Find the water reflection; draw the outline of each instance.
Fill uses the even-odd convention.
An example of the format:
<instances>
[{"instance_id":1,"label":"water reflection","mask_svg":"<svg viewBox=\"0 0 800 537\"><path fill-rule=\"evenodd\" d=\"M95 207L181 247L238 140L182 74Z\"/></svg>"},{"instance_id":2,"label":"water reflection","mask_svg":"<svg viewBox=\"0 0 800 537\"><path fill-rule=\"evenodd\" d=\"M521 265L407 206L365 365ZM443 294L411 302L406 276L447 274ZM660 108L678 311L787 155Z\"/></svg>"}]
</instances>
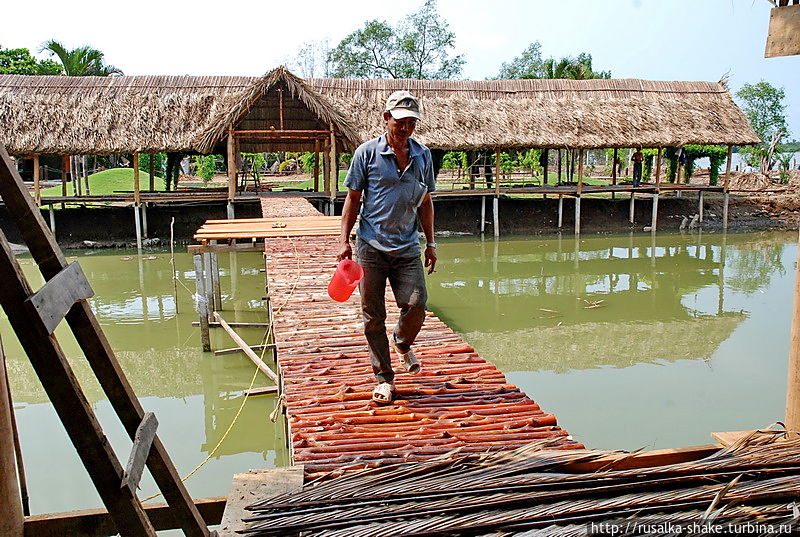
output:
<instances>
[{"instance_id":1,"label":"water reflection","mask_svg":"<svg viewBox=\"0 0 800 537\"><path fill-rule=\"evenodd\" d=\"M509 237L483 243L459 238L442 244L437 271L429 286L431 308L488 359L505 371L511 380L559 417L559 422L588 446L602 448L676 447L709 442L710 431L753 429L782 418L790 305L795 251L794 234L778 233L721 234L696 232L687 234L560 237L528 239ZM776 384L781 390L766 390Z\"/></svg>"}]
</instances>

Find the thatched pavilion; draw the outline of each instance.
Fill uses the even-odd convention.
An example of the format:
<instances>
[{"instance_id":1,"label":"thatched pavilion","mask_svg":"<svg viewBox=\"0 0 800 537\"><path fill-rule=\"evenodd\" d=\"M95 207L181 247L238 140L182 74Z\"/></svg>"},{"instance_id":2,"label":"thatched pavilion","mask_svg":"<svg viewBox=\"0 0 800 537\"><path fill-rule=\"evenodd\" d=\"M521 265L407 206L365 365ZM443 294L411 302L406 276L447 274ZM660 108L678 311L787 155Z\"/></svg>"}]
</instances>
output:
<instances>
[{"instance_id":1,"label":"thatched pavilion","mask_svg":"<svg viewBox=\"0 0 800 537\"><path fill-rule=\"evenodd\" d=\"M467 81L300 79L281 66L263 77L124 76L120 77L0 76L0 138L14 155L130 154L168 152L227 154L229 181L227 196L230 210L237 196L235 154L239 151L313 151L322 158L324 197L333 200L339 190L330 162L336 162L336 152L347 151L383 131L381 112L386 95L397 89L408 89L422 97L425 116L416 136L434 150L490 150L498 156L501 150L515 148L567 148L577 151L596 148L677 147L688 144L745 145L760 142L722 82L665 82L638 80L515 80ZM577 217L581 194L587 192L579 169L577 187L553 194L575 196ZM661 175L660 150L653 193L655 215ZM498 180L494 183L495 222L497 218L496 200L502 193ZM136 184L134 201L137 205L144 201Z\"/></svg>"}]
</instances>

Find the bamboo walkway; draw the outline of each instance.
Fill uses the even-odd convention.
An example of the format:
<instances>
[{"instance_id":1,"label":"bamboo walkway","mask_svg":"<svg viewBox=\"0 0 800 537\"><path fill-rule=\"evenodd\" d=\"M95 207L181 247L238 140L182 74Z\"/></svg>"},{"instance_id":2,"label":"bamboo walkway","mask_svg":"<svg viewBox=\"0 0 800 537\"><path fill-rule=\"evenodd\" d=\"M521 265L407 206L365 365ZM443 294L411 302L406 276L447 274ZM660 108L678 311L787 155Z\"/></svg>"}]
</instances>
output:
<instances>
[{"instance_id":1,"label":"bamboo walkway","mask_svg":"<svg viewBox=\"0 0 800 537\"><path fill-rule=\"evenodd\" d=\"M583 448L558 426L554 415L544 412L534 401L507 380L502 372L482 358L443 322L430 312L414 347L424 367L420 375L398 374L395 380L398 393L393 405L379 406L370 401L374 381L361 322L357 293L346 303L336 303L327 296L327 283L336 266L337 238L332 236L267 237L265 241L267 277L277 351L285 398L293 462L305 465L307 477L406 460L426 460L458 449L464 454L512 449L542 438L552 438L565 449ZM305 199L287 198L262 199L262 211L267 218L319 214ZM387 328L394 325L398 315L389 291ZM402 371L393 355L396 371Z\"/></svg>"}]
</instances>

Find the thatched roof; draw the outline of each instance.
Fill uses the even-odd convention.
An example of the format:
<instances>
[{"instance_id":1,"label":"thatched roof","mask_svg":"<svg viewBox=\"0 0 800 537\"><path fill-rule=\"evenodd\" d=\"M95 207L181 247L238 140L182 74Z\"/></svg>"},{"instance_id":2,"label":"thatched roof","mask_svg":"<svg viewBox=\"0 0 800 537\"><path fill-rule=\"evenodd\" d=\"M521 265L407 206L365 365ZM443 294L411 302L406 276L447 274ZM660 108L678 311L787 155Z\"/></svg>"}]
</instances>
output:
<instances>
[{"instance_id":1,"label":"thatched roof","mask_svg":"<svg viewBox=\"0 0 800 537\"><path fill-rule=\"evenodd\" d=\"M286 89L286 129L327 129L332 122L342 146L356 147L355 131L312 88L280 66L264 77L133 76L90 77L0 75L0 138L11 154L107 154L140 152L191 151L206 153L226 137L231 122L257 123L246 128L278 128L277 99L262 100L270 90ZM287 149L264 143L251 144L244 151ZM313 148L313 142L295 150Z\"/></svg>"},{"instance_id":2,"label":"thatched roof","mask_svg":"<svg viewBox=\"0 0 800 537\"><path fill-rule=\"evenodd\" d=\"M281 67L262 77L142 76L94 77L0 75L0 139L13 154L102 154L175 151L220 151L230 125L242 130L278 129L278 95L284 98L284 129L325 130L333 123L340 148L350 149L383 131L382 109L387 94L397 89L408 89L422 97L425 116L417 131L417 138L431 147L443 149L478 149L544 147L654 147L696 143L745 145L760 142L740 110L734 104L724 84L704 82L660 82L636 80L519 80L463 81L299 79ZM313 141L299 139L280 142L242 138L240 147L245 151L312 149Z\"/></svg>"},{"instance_id":3,"label":"thatched roof","mask_svg":"<svg viewBox=\"0 0 800 537\"><path fill-rule=\"evenodd\" d=\"M478 149L544 147L563 147L582 148L679 146L689 144L721 144L746 145L760 142L723 83L699 82L669 82L626 79L570 80L499 80L473 81L310 79L308 83L320 92L357 128L362 139L368 139L381 133L383 128L381 113L386 97L394 90L406 89L422 98L423 120L418 126L415 137L433 149Z\"/></svg>"}]
</instances>

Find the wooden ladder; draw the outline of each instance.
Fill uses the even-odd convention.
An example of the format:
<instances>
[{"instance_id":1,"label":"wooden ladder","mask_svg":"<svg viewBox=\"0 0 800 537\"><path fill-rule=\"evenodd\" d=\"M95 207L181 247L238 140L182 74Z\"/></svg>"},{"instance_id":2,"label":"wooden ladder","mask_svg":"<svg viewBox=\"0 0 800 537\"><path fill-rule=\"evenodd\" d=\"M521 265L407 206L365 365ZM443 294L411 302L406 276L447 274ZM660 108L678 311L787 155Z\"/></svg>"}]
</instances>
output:
<instances>
[{"instance_id":1,"label":"wooden ladder","mask_svg":"<svg viewBox=\"0 0 800 537\"><path fill-rule=\"evenodd\" d=\"M144 412L87 300L93 293L79 263L68 263L22 181L4 146L0 144L0 194L46 282L39 291L33 292L18 263L4 234L0 234L0 302L17 336L120 534L124 536L157 536L136 492L145 464L165 498L179 528L189 537L213 537L180 478L164 446L156 434L157 421L152 413ZM126 469L121 466L53 333L57 325L65 318L107 397L134 443Z\"/></svg>"}]
</instances>

